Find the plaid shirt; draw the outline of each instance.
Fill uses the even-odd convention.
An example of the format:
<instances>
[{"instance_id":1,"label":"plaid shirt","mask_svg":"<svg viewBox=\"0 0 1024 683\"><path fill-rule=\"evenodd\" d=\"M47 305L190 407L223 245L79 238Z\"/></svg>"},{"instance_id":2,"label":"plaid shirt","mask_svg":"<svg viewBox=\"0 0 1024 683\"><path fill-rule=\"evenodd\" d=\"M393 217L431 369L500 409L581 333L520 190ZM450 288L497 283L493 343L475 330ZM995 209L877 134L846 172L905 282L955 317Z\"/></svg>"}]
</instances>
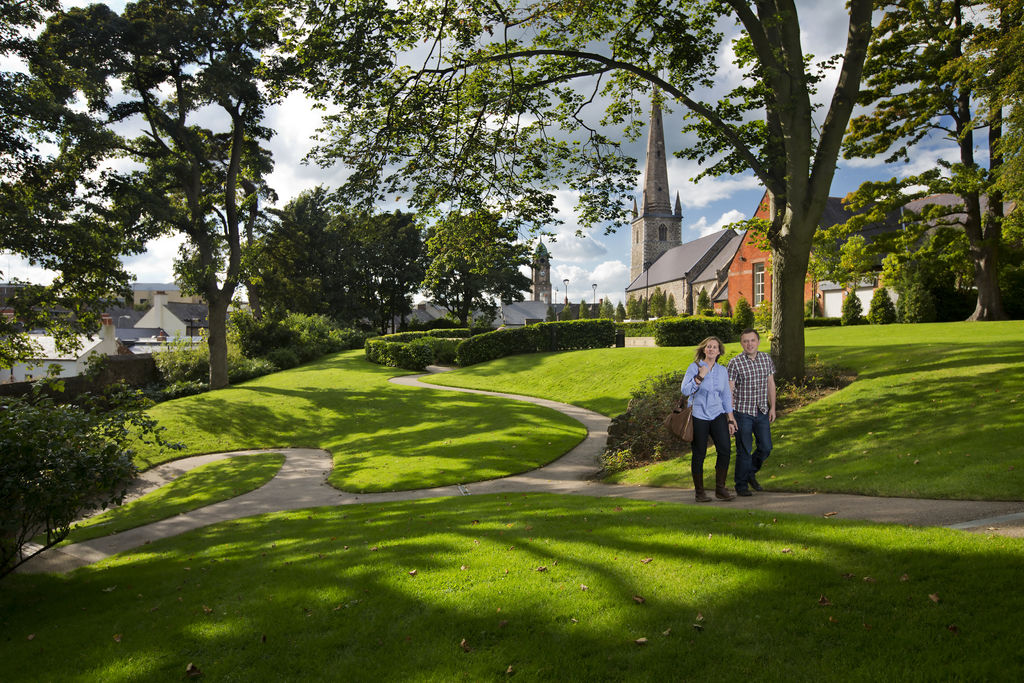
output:
<instances>
[{"instance_id":1,"label":"plaid shirt","mask_svg":"<svg viewBox=\"0 0 1024 683\"><path fill-rule=\"evenodd\" d=\"M758 351L752 360L746 353L741 353L733 358L728 365L728 376L730 381L734 383L733 402L735 411L750 415L755 415L759 413L767 413L769 409L768 398L768 378L775 374L775 367L770 355Z\"/></svg>"}]
</instances>

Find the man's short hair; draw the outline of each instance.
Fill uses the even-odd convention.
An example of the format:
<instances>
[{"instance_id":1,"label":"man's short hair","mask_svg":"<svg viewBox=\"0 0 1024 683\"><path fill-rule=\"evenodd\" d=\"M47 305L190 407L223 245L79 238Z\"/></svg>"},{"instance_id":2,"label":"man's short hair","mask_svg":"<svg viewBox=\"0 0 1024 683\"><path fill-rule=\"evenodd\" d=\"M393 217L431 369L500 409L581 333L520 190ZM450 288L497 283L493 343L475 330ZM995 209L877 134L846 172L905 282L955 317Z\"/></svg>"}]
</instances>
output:
<instances>
[{"instance_id":1,"label":"man's short hair","mask_svg":"<svg viewBox=\"0 0 1024 683\"><path fill-rule=\"evenodd\" d=\"M741 337L748 334L754 334L760 341L760 336L756 329L750 328L745 328L741 333Z\"/></svg>"}]
</instances>

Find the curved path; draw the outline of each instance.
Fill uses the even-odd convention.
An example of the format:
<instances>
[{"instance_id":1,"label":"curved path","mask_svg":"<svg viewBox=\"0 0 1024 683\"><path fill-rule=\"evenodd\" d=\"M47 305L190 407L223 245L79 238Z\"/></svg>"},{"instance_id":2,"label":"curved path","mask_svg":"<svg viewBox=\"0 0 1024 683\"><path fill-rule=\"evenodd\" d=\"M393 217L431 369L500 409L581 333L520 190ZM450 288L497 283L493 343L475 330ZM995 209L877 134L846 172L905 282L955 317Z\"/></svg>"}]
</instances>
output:
<instances>
[{"instance_id":1,"label":"curved path","mask_svg":"<svg viewBox=\"0 0 1024 683\"><path fill-rule=\"evenodd\" d=\"M575 448L546 466L520 474L473 483L385 493L357 494L337 490L325 482L332 468L332 455L321 449L287 448L250 450L196 456L166 463L143 473L132 487L126 502L150 492L198 466L229 457L265 452L283 452L287 458L276 476L259 489L225 501L130 530L44 552L18 569L27 572L68 571L150 542L212 524L264 513L322 506L401 501L448 496L521 492L540 492L695 504L692 489L610 485L591 480L600 469L600 456L606 442L610 419L585 408L540 398L422 383L423 374L393 377L391 383L495 396L538 404L566 414L583 424L589 433ZM1024 537L1024 501L1006 502L888 498L846 494L765 492L723 503L712 503L738 509L750 509L922 526L946 526L957 529ZM430 367L430 372L442 372L445 368Z\"/></svg>"}]
</instances>

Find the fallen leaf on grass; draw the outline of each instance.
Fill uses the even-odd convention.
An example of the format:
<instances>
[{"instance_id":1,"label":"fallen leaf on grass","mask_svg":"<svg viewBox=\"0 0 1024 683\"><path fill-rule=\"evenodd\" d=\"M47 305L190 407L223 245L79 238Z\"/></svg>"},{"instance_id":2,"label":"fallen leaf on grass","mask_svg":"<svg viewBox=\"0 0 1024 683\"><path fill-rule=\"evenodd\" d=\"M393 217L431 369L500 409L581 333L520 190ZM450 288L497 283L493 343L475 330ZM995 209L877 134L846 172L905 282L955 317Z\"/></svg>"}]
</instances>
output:
<instances>
[{"instance_id":1,"label":"fallen leaf on grass","mask_svg":"<svg viewBox=\"0 0 1024 683\"><path fill-rule=\"evenodd\" d=\"M671 628L669 628L662 632L662 635L666 637L670 635L671 631Z\"/></svg>"},{"instance_id":2,"label":"fallen leaf on grass","mask_svg":"<svg viewBox=\"0 0 1024 683\"><path fill-rule=\"evenodd\" d=\"M947 629L955 635L959 633L959 631L958 627L954 624L947 625Z\"/></svg>"},{"instance_id":3,"label":"fallen leaf on grass","mask_svg":"<svg viewBox=\"0 0 1024 683\"><path fill-rule=\"evenodd\" d=\"M469 568L468 567L467 565L462 565L460 568L460 570L465 571Z\"/></svg>"},{"instance_id":4,"label":"fallen leaf on grass","mask_svg":"<svg viewBox=\"0 0 1024 683\"><path fill-rule=\"evenodd\" d=\"M202 609L205 614L209 614L213 612L213 609L203 604Z\"/></svg>"},{"instance_id":5,"label":"fallen leaf on grass","mask_svg":"<svg viewBox=\"0 0 1024 683\"><path fill-rule=\"evenodd\" d=\"M116 585L112 586L102 589L103 592L110 592L114 591L117 587Z\"/></svg>"},{"instance_id":6,"label":"fallen leaf on grass","mask_svg":"<svg viewBox=\"0 0 1024 683\"><path fill-rule=\"evenodd\" d=\"M471 650L465 638L463 638L460 643L459 645L464 652L470 652Z\"/></svg>"},{"instance_id":7,"label":"fallen leaf on grass","mask_svg":"<svg viewBox=\"0 0 1024 683\"><path fill-rule=\"evenodd\" d=\"M509 623L508 620L501 620L498 625L499 628L503 628Z\"/></svg>"},{"instance_id":8,"label":"fallen leaf on grass","mask_svg":"<svg viewBox=\"0 0 1024 683\"><path fill-rule=\"evenodd\" d=\"M869 576L865 576L863 580L866 582L871 583L875 583L875 579L874 578Z\"/></svg>"},{"instance_id":9,"label":"fallen leaf on grass","mask_svg":"<svg viewBox=\"0 0 1024 683\"><path fill-rule=\"evenodd\" d=\"M836 515L839 513L836 511L832 511L830 512L824 513L824 517L828 518Z\"/></svg>"},{"instance_id":10,"label":"fallen leaf on grass","mask_svg":"<svg viewBox=\"0 0 1024 683\"><path fill-rule=\"evenodd\" d=\"M819 599L818 604L824 606L831 606L832 604L830 600L825 596L821 595Z\"/></svg>"},{"instance_id":11,"label":"fallen leaf on grass","mask_svg":"<svg viewBox=\"0 0 1024 683\"><path fill-rule=\"evenodd\" d=\"M418 572L416 569L413 569L408 572L410 576L416 576Z\"/></svg>"},{"instance_id":12,"label":"fallen leaf on grass","mask_svg":"<svg viewBox=\"0 0 1024 683\"><path fill-rule=\"evenodd\" d=\"M645 599L641 596L637 595L634 595L632 599L638 604L642 604L645 603Z\"/></svg>"},{"instance_id":13,"label":"fallen leaf on grass","mask_svg":"<svg viewBox=\"0 0 1024 683\"><path fill-rule=\"evenodd\" d=\"M31 641L35 639L35 634L30 634L27 636L27 640Z\"/></svg>"},{"instance_id":14,"label":"fallen leaf on grass","mask_svg":"<svg viewBox=\"0 0 1024 683\"><path fill-rule=\"evenodd\" d=\"M196 666L191 662L187 666L185 671L186 675L190 678L197 678L203 675L203 672Z\"/></svg>"},{"instance_id":15,"label":"fallen leaf on grass","mask_svg":"<svg viewBox=\"0 0 1024 683\"><path fill-rule=\"evenodd\" d=\"M512 675L514 672L513 666L509 665L505 673L508 675Z\"/></svg>"},{"instance_id":16,"label":"fallen leaf on grass","mask_svg":"<svg viewBox=\"0 0 1024 683\"><path fill-rule=\"evenodd\" d=\"M929 598L932 602L937 603L940 601L939 597L937 594L933 593L928 595Z\"/></svg>"},{"instance_id":17,"label":"fallen leaf on grass","mask_svg":"<svg viewBox=\"0 0 1024 683\"><path fill-rule=\"evenodd\" d=\"M376 546L370 548L371 551L378 551L379 548Z\"/></svg>"},{"instance_id":18,"label":"fallen leaf on grass","mask_svg":"<svg viewBox=\"0 0 1024 683\"><path fill-rule=\"evenodd\" d=\"M901 583L902 582L906 582L909 581L909 577L908 574L904 573L900 578Z\"/></svg>"},{"instance_id":19,"label":"fallen leaf on grass","mask_svg":"<svg viewBox=\"0 0 1024 683\"><path fill-rule=\"evenodd\" d=\"M113 639L116 643L120 643L122 639L122 635L120 634L113 634Z\"/></svg>"},{"instance_id":20,"label":"fallen leaf on grass","mask_svg":"<svg viewBox=\"0 0 1024 683\"><path fill-rule=\"evenodd\" d=\"M866 630L871 630L872 627L868 624L864 623L863 626Z\"/></svg>"},{"instance_id":21,"label":"fallen leaf on grass","mask_svg":"<svg viewBox=\"0 0 1024 683\"><path fill-rule=\"evenodd\" d=\"M847 580L852 580L856 576L852 573L844 573L843 575L842 573L842 578L846 579Z\"/></svg>"},{"instance_id":22,"label":"fallen leaf on grass","mask_svg":"<svg viewBox=\"0 0 1024 683\"><path fill-rule=\"evenodd\" d=\"M614 509L614 511L621 511L624 509L620 506L616 506Z\"/></svg>"},{"instance_id":23,"label":"fallen leaf on grass","mask_svg":"<svg viewBox=\"0 0 1024 683\"><path fill-rule=\"evenodd\" d=\"M647 645L648 641L646 637L637 638L634 642L638 645L642 646Z\"/></svg>"},{"instance_id":24,"label":"fallen leaf on grass","mask_svg":"<svg viewBox=\"0 0 1024 683\"><path fill-rule=\"evenodd\" d=\"M583 584L580 584L580 587L581 591L586 591L588 590L588 586Z\"/></svg>"},{"instance_id":25,"label":"fallen leaf on grass","mask_svg":"<svg viewBox=\"0 0 1024 683\"><path fill-rule=\"evenodd\" d=\"M829 616L828 621L831 623L838 623L838 620L833 616Z\"/></svg>"},{"instance_id":26,"label":"fallen leaf on grass","mask_svg":"<svg viewBox=\"0 0 1024 683\"><path fill-rule=\"evenodd\" d=\"M791 548L784 548L780 551L785 554L789 554L793 552Z\"/></svg>"},{"instance_id":27,"label":"fallen leaf on grass","mask_svg":"<svg viewBox=\"0 0 1024 683\"><path fill-rule=\"evenodd\" d=\"M537 573L538 572L543 572L547 571L547 567L545 566L540 566L536 568Z\"/></svg>"},{"instance_id":28,"label":"fallen leaf on grass","mask_svg":"<svg viewBox=\"0 0 1024 683\"><path fill-rule=\"evenodd\" d=\"M827 480L832 479L832 475L826 475L824 478Z\"/></svg>"},{"instance_id":29,"label":"fallen leaf on grass","mask_svg":"<svg viewBox=\"0 0 1024 683\"><path fill-rule=\"evenodd\" d=\"M653 561L653 557L648 557L640 560L642 564L648 564Z\"/></svg>"}]
</instances>

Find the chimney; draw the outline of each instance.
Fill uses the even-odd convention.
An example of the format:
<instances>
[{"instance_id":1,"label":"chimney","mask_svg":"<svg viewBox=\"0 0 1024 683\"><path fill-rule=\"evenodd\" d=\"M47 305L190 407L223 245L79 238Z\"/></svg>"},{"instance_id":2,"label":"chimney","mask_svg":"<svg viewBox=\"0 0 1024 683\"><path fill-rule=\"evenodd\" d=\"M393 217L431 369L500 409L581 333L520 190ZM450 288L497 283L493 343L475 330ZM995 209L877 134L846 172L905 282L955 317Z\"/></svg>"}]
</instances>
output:
<instances>
[{"instance_id":1,"label":"chimney","mask_svg":"<svg viewBox=\"0 0 1024 683\"><path fill-rule=\"evenodd\" d=\"M101 326L99 336L101 343L98 348L99 352L105 355L117 355L118 350L117 348L116 333L113 319L111 315L105 313L101 315Z\"/></svg>"}]
</instances>

